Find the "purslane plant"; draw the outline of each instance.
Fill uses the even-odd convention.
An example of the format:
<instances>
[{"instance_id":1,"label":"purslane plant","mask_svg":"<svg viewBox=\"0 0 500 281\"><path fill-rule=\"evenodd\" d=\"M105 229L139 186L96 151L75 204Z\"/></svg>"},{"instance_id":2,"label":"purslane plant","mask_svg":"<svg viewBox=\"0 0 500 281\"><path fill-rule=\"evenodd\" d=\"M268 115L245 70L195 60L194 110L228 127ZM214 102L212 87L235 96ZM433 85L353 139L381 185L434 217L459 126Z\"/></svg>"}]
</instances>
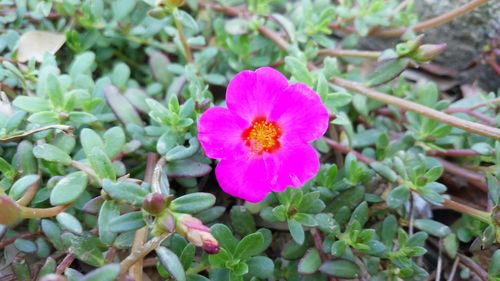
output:
<instances>
[{"instance_id":1,"label":"purslane plant","mask_svg":"<svg viewBox=\"0 0 500 281\"><path fill-rule=\"evenodd\" d=\"M54 2L21 1L0 3L0 268L0 279L10 280L288 280L450 280L459 279L496 280L500 276L498 243L500 239L500 160L498 94L467 90L467 95L453 96L440 80L414 83L410 74L442 53L447 46L414 34L448 22L489 1L474 0L433 19L419 22L411 1L382 0L366 1L239 1L62 0ZM392 49L372 51L355 49L365 36L402 36Z\"/></svg>"}]
</instances>

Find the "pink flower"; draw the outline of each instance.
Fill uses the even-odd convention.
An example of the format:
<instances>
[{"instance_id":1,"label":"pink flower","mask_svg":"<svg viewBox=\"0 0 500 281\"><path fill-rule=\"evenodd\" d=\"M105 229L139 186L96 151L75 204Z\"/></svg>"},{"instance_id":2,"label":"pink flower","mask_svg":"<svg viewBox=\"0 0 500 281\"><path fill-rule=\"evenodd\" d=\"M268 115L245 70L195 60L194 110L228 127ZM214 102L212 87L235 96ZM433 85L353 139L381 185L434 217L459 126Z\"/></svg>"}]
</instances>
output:
<instances>
[{"instance_id":1,"label":"pink flower","mask_svg":"<svg viewBox=\"0 0 500 281\"><path fill-rule=\"evenodd\" d=\"M199 140L208 157L221 160L218 164L215 171L217 179L222 189L230 195L244 199L250 202L260 202L270 192L282 192L289 186L297 188L316 175L319 169L319 159L315 150L307 143L322 137L328 126L329 119L327 110L316 93L304 84L300 83L289 84L285 76L270 67L265 67L252 71L241 71L229 83L226 94L227 108L215 106L203 113L198 124Z\"/></svg>"}]
</instances>

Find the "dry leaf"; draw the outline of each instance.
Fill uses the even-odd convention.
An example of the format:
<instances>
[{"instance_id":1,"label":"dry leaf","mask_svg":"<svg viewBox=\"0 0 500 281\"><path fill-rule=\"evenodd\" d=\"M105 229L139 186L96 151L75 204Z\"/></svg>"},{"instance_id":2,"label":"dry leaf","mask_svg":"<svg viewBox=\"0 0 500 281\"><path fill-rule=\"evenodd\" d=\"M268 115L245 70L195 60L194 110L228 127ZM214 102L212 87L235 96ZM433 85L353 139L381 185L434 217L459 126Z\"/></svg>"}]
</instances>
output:
<instances>
[{"instance_id":1,"label":"dry leaf","mask_svg":"<svg viewBox=\"0 0 500 281\"><path fill-rule=\"evenodd\" d=\"M29 31L21 36L19 40L18 45L17 60L20 62L25 62L32 58L39 62L42 61L44 54L47 52L51 54L55 54L62 46L65 42L66 39L64 34L42 31Z\"/></svg>"}]
</instances>

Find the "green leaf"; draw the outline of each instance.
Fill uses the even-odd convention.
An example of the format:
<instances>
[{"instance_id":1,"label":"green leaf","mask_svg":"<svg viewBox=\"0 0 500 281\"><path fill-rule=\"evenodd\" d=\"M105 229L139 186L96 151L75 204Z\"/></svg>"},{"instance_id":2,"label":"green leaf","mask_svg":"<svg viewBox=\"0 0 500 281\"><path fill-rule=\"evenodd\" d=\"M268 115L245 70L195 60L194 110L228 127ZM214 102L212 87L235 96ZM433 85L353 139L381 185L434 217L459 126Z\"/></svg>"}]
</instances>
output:
<instances>
[{"instance_id":1,"label":"green leaf","mask_svg":"<svg viewBox=\"0 0 500 281\"><path fill-rule=\"evenodd\" d=\"M214 224L211 228L211 232L212 234L216 239L219 243L221 247L226 249L230 252L233 253L235 250L238 243L238 242L234 236L231 231L226 225L218 223L219 224Z\"/></svg>"},{"instance_id":2,"label":"green leaf","mask_svg":"<svg viewBox=\"0 0 500 281\"><path fill-rule=\"evenodd\" d=\"M83 235L79 236L66 232L61 237L65 244L69 246L69 250L75 257L83 262L95 267L100 267L106 264L106 261L103 255L103 251L106 247L94 236L88 233L84 233Z\"/></svg>"},{"instance_id":3,"label":"green leaf","mask_svg":"<svg viewBox=\"0 0 500 281\"><path fill-rule=\"evenodd\" d=\"M85 190L87 183L88 178L86 173L79 171L67 175L56 184L52 190L50 196L50 201L51 205L64 205L75 201Z\"/></svg>"},{"instance_id":4,"label":"green leaf","mask_svg":"<svg viewBox=\"0 0 500 281\"><path fill-rule=\"evenodd\" d=\"M425 173L424 176L427 180L427 182L433 182L439 179L443 172L443 167L441 166L434 166Z\"/></svg>"},{"instance_id":5,"label":"green leaf","mask_svg":"<svg viewBox=\"0 0 500 281\"><path fill-rule=\"evenodd\" d=\"M400 73L404 71L409 64L410 60L406 58L399 58L401 59L396 59L388 61L384 63L368 75L365 84L370 87L373 87L387 82L397 77Z\"/></svg>"},{"instance_id":6,"label":"green leaf","mask_svg":"<svg viewBox=\"0 0 500 281\"><path fill-rule=\"evenodd\" d=\"M488 275L496 278L500 278L500 250L496 250L493 255L490 263L488 267Z\"/></svg>"},{"instance_id":7,"label":"green leaf","mask_svg":"<svg viewBox=\"0 0 500 281\"><path fill-rule=\"evenodd\" d=\"M110 221L111 221L120 215L120 209L118 204L114 201L107 200L103 203L99 212L98 219L99 234L99 238L104 244L111 245L115 239L117 234L110 229Z\"/></svg>"},{"instance_id":8,"label":"green leaf","mask_svg":"<svg viewBox=\"0 0 500 281\"><path fill-rule=\"evenodd\" d=\"M69 118L70 122L71 122L78 125L89 124L98 120L97 117L92 114L85 112L79 112L73 111L69 113Z\"/></svg>"},{"instance_id":9,"label":"green leaf","mask_svg":"<svg viewBox=\"0 0 500 281\"><path fill-rule=\"evenodd\" d=\"M94 63L95 58L95 54L91 52L85 52L76 56L71 65L69 72L70 76L74 79L77 78L77 75L82 74L86 74L90 73L92 66Z\"/></svg>"},{"instance_id":10,"label":"green leaf","mask_svg":"<svg viewBox=\"0 0 500 281\"><path fill-rule=\"evenodd\" d=\"M210 265L216 268L225 268L226 266L226 262L230 260L231 258L231 256L225 248L221 248L217 254L213 255L209 255L209 259Z\"/></svg>"},{"instance_id":11,"label":"green leaf","mask_svg":"<svg viewBox=\"0 0 500 281\"><path fill-rule=\"evenodd\" d=\"M387 206L390 208L395 209L400 207L409 200L410 193L409 189L405 186L404 185L400 185L389 192L387 199Z\"/></svg>"},{"instance_id":12,"label":"green leaf","mask_svg":"<svg viewBox=\"0 0 500 281\"><path fill-rule=\"evenodd\" d=\"M97 147L93 147L91 151L90 155L88 155L88 159L93 169L100 178L105 179L110 179L114 181L116 178L116 174L111 161L102 148Z\"/></svg>"},{"instance_id":13,"label":"green leaf","mask_svg":"<svg viewBox=\"0 0 500 281\"><path fill-rule=\"evenodd\" d=\"M26 191L40 180L40 176L38 175L26 175L17 180L12 186L9 192L9 196L14 200L17 200L21 198Z\"/></svg>"},{"instance_id":14,"label":"green leaf","mask_svg":"<svg viewBox=\"0 0 500 281\"><path fill-rule=\"evenodd\" d=\"M189 244L186 245L183 250L180 257L180 260L185 270L188 270L193 262L195 256L195 252L196 250L195 246L189 243Z\"/></svg>"},{"instance_id":15,"label":"green leaf","mask_svg":"<svg viewBox=\"0 0 500 281\"><path fill-rule=\"evenodd\" d=\"M384 219L382 226L381 236L381 240L389 249L393 244L393 239L394 239L397 232L397 230L398 226L397 221L394 215L390 215Z\"/></svg>"},{"instance_id":16,"label":"green leaf","mask_svg":"<svg viewBox=\"0 0 500 281\"><path fill-rule=\"evenodd\" d=\"M107 85L104 89L104 95L106 102L120 122L125 126L129 124L134 124L139 126L143 126L143 123L139 115L135 109L126 98L119 92L117 88L111 85Z\"/></svg>"},{"instance_id":17,"label":"green leaf","mask_svg":"<svg viewBox=\"0 0 500 281\"><path fill-rule=\"evenodd\" d=\"M83 232L83 228L78 219L74 217L74 216L68 213L62 212L63 213L59 213L56 217L56 219L63 227L63 228L68 230L76 234L80 234Z\"/></svg>"},{"instance_id":18,"label":"green leaf","mask_svg":"<svg viewBox=\"0 0 500 281\"><path fill-rule=\"evenodd\" d=\"M294 215L293 218L295 220L301 224L308 227L314 227L318 225L313 215L304 213L298 213Z\"/></svg>"},{"instance_id":19,"label":"green leaf","mask_svg":"<svg viewBox=\"0 0 500 281\"><path fill-rule=\"evenodd\" d=\"M181 146L183 145L178 145L170 149L166 152L165 157L169 162L188 158L192 157L199 149L200 145L197 139L198 138L191 138L189 141L189 147Z\"/></svg>"},{"instance_id":20,"label":"green leaf","mask_svg":"<svg viewBox=\"0 0 500 281\"><path fill-rule=\"evenodd\" d=\"M147 191L136 184L128 181L122 181L114 182L108 179L104 179L102 182L102 188L114 199L126 202L137 207L141 207L143 203L145 196L149 193Z\"/></svg>"},{"instance_id":21,"label":"green leaf","mask_svg":"<svg viewBox=\"0 0 500 281\"><path fill-rule=\"evenodd\" d=\"M370 163L370 167L372 168L379 174L386 179L391 182L396 182L398 176L397 175L391 168L380 162L375 162L375 161Z\"/></svg>"},{"instance_id":22,"label":"green leaf","mask_svg":"<svg viewBox=\"0 0 500 281\"><path fill-rule=\"evenodd\" d=\"M311 87L314 83L313 77L307 68L305 64L295 57L287 56L285 59L285 67L293 76L293 77Z\"/></svg>"},{"instance_id":23,"label":"green leaf","mask_svg":"<svg viewBox=\"0 0 500 281\"><path fill-rule=\"evenodd\" d=\"M297 268L298 272L302 274L312 274L316 272L319 268L321 264L321 261L319 253L315 248L310 248L304 256L300 261Z\"/></svg>"},{"instance_id":24,"label":"green leaf","mask_svg":"<svg viewBox=\"0 0 500 281\"><path fill-rule=\"evenodd\" d=\"M368 203L365 201L363 202L355 208L352 214L350 219L350 223L355 222L353 221L358 221L362 227L368 220Z\"/></svg>"},{"instance_id":25,"label":"green leaf","mask_svg":"<svg viewBox=\"0 0 500 281\"><path fill-rule=\"evenodd\" d=\"M243 206L238 206L236 205L232 207L230 212L231 222L236 232L237 233L242 236L248 235L256 231L256 227L254 219L252 214Z\"/></svg>"},{"instance_id":26,"label":"green leaf","mask_svg":"<svg viewBox=\"0 0 500 281\"><path fill-rule=\"evenodd\" d=\"M105 132L103 136L104 142L104 149L108 157L112 158L116 156L119 152L123 150L126 141L126 137L124 132L122 128L117 126L109 129Z\"/></svg>"},{"instance_id":27,"label":"green leaf","mask_svg":"<svg viewBox=\"0 0 500 281\"><path fill-rule=\"evenodd\" d=\"M303 244L305 237L304 229L300 223L293 219L290 219L286 222L288 222L288 227L290 231L290 233L294 241L295 241L299 244Z\"/></svg>"},{"instance_id":28,"label":"green leaf","mask_svg":"<svg viewBox=\"0 0 500 281\"><path fill-rule=\"evenodd\" d=\"M88 128L83 128L80 133L80 140L81 144L86 156L89 157L91 154L94 147L104 148L104 143L100 136L93 130Z\"/></svg>"},{"instance_id":29,"label":"green leaf","mask_svg":"<svg viewBox=\"0 0 500 281\"><path fill-rule=\"evenodd\" d=\"M267 279L273 276L274 270L274 265L273 261L269 258L264 256L256 256L248 259L246 262L248 266L248 271L254 276L261 279Z\"/></svg>"},{"instance_id":30,"label":"green leaf","mask_svg":"<svg viewBox=\"0 0 500 281\"><path fill-rule=\"evenodd\" d=\"M47 99L41 97L31 96L18 96L14 99L13 104L14 106L22 110L27 112L34 113L43 111L47 111L51 110L51 106L47 100Z\"/></svg>"},{"instance_id":31,"label":"green leaf","mask_svg":"<svg viewBox=\"0 0 500 281\"><path fill-rule=\"evenodd\" d=\"M47 75L45 83L47 95L48 95L49 99L54 107L58 109L62 108L64 103L64 95L62 90L58 79L54 74L51 73Z\"/></svg>"},{"instance_id":32,"label":"green leaf","mask_svg":"<svg viewBox=\"0 0 500 281\"><path fill-rule=\"evenodd\" d=\"M168 177L199 177L207 175L211 170L211 166L200 162L188 159L185 159L167 163L167 169L166 167Z\"/></svg>"},{"instance_id":33,"label":"green leaf","mask_svg":"<svg viewBox=\"0 0 500 281\"><path fill-rule=\"evenodd\" d=\"M190 213L190 214L198 212L207 209L211 207L215 204L216 199L214 195L210 193L196 192L179 197L172 201L170 209L175 212L186 213Z\"/></svg>"},{"instance_id":34,"label":"green leaf","mask_svg":"<svg viewBox=\"0 0 500 281\"><path fill-rule=\"evenodd\" d=\"M19 238L14 241L14 246L20 251L26 253L35 253L37 249L37 246L34 242L30 240L24 239Z\"/></svg>"},{"instance_id":35,"label":"green leaf","mask_svg":"<svg viewBox=\"0 0 500 281\"><path fill-rule=\"evenodd\" d=\"M343 240L338 240L333 243L331 249L331 254L335 256L339 257L343 256L347 248L347 245L345 241Z\"/></svg>"},{"instance_id":36,"label":"green leaf","mask_svg":"<svg viewBox=\"0 0 500 281\"><path fill-rule=\"evenodd\" d=\"M41 229L43 233L57 250L64 250L63 248L64 246L61 240L61 230L58 225L54 222L48 219L44 219L42 220L41 221Z\"/></svg>"},{"instance_id":37,"label":"green leaf","mask_svg":"<svg viewBox=\"0 0 500 281\"><path fill-rule=\"evenodd\" d=\"M451 231L449 227L439 222L433 220L427 219L418 219L414 221L415 228L416 227L434 236L438 237L443 238L451 233Z\"/></svg>"},{"instance_id":38,"label":"green leaf","mask_svg":"<svg viewBox=\"0 0 500 281\"><path fill-rule=\"evenodd\" d=\"M354 262L346 260L337 260L333 261L328 261L322 264L319 269L323 273L332 276L342 278L353 279L359 277L359 268Z\"/></svg>"},{"instance_id":39,"label":"green leaf","mask_svg":"<svg viewBox=\"0 0 500 281\"><path fill-rule=\"evenodd\" d=\"M264 238L262 233L258 232L245 236L237 245L235 251L235 258L246 259L252 256L259 254L261 252L257 252L261 249L261 246L264 242Z\"/></svg>"},{"instance_id":40,"label":"green leaf","mask_svg":"<svg viewBox=\"0 0 500 281\"><path fill-rule=\"evenodd\" d=\"M108 264L103 266L88 273L80 279L78 280L83 281L111 281L116 280L119 274L120 270L120 264Z\"/></svg>"},{"instance_id":41,"label":"green leaf","mask_svg":"<svg viewBox=\"0 0 500 281\"><path fill-rule=\"evenodd\" d=\"M115 232L126 232L138 229L146 225L142 211L138 211L134 212L130 212L120 216L113 218L109 223L109 227L110 231Z\"/></svg>"},{"instance_id":42,"label":"green leaf","mask_svg":"<svg viewBox=\"0 0 500 281\"><path fill-rule=\"evenodd\" d=\"M130 77L130 69L127 64L120 62L114 66L111 76L111 79L114 85L121 89L125 87L127 82ZM134 1L129 1L132 2L136 2Z\"/></svg>"},{"instance_id":43,"label":"green leaf","mask_svg":"<svg viewBox=\"0 0 500 281\"><path fill-rule=\"evenodd\" d=\"M455 258L457 254L459 244L456 236L454 233L449 234L451 235L445 236L447 237L443 240L443 244L446 251L451 258Z\"/></svg>"},{"instance_id":44,"label":"green leaf","mask_svg":"<svg viewBox=\"0 0 500 281\"><path fill-rule=\"evenodd\" d=\"M57 147L50 144L41 144L34 147L33 152L33 153L36 158L43 159L50 162L57 162L65 165L69 165L70 164L72 160L70 156L65 152Z\"/></svg>"},{"instance_id":45,"label":"green leaf","mask_svg":"<svg viewBox=\"0 0 500 281\"><path fill-rule=\"evenodd\" d=\"M175 281L185 281L186 279L186 275L182 265L177 255L168 249L162 246L155 250L161 263L167 270Z\"/></svg>"},{"instance_id":46,"label":"green leaf","mask_svg":"<svg viewBox=\"0 0 500 281\"><path fill-rule=\"evenodd\" d=\"M37 124L56 124L60 123L60 121L58 113L53 111L41 111L31 115L28 119L28 121Z\"/></svg>"}]
</instances>

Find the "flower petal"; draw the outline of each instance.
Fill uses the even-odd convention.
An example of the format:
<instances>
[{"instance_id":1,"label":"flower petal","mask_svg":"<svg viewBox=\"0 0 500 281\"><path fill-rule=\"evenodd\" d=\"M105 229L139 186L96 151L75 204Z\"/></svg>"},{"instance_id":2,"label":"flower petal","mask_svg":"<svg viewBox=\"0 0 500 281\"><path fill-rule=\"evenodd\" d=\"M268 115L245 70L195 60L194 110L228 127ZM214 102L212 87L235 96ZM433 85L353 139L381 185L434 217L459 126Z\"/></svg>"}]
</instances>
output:
<instances>
[{"instance_id":1,"label":"flower petal","mask_svg":"<svg viewBox=\"0 0 500 281\"><path fill-rule=\"evenodd\" d=\"M243 71L237 74L230 82L227 88L226 97L226 103L230 111L235 114L246 120L251 121L258 117L267 117L271 111L277 97L287 88L288 84L286 77L276 70L269 67L263 67L253 71Z\"/></svg>"},{"instance_id":2,"label":"flower petal","mask_svg":"<svg viewBox=\"0 0 500 281\"><path fill-rule=\"evenodd\" d=\"M224 159L220 161L215 170L217 179L223 191L231 195L245 200L254 203L261 201L271 192L271 188L265 161L261 158L242 158L238 159Z\"/></svg>"},{"instance_id":3,"label":"flower petal","mask_svg":"<svg viewBox=\"0 0 500 281\"><path fill-rule=\"evenodd\" d=\"M289 186L300 188L309 180L315 176L319 170L320 166L319 158L314 148L307 144L298 142L292 143L288 142L283 144L279 151L266 159L267 165L269 167L278 167L271 178L272 187L272 191L278 192L282 192Z\"/></svg>"},{"instance_id":4,"label":"flower petal","mask_svg":"<svg viewBox=\"0 0 500 281\"><path fill-rule=\"evenodd\" d=\"M229 158L233 156L241 157L244 147L244 143L241 138L243 130L249 126L248 122L231 113L228 109L221 107L212 107L203 113L198 123L198 138L207 156L211 158Z\"/></svg>"},{"instance_id":5,"label":"flower petal","mask_svg":"<svg viewBox=\"0 0 500 281\"><path fill-rule=\"evenodd\" d=\"M328 127L329 123L329 116L328 111L321 101L319 95L304 84L300 83L294 83L288 87L282 95L277 99L269 116L269 120L278 122L282 127L284 142L287 139L300 139L305 142L309 142L319 138L324 134Z\"/></svg>"}]
</instances>

